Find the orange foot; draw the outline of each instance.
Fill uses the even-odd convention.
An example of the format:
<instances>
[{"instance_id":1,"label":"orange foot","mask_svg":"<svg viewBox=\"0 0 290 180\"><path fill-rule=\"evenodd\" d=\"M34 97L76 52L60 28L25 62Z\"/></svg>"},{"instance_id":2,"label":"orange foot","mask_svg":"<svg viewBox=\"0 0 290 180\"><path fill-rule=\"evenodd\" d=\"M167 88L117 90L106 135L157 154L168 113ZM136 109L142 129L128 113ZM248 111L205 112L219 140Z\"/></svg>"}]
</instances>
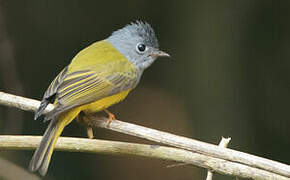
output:
<instances>
[{"instance_id":1,"label":"orange foot","mask_svg":"<svg viewBox=\"0 0 290 180\"><path fill-rule=\"evenodd\" d=\"M107 120L107 127L109 127L111 122L116 119L114 114L109 111L106 109L104 109L104 113L105 111L108 115L109 116Z\"/></svg>"}]
</instances>

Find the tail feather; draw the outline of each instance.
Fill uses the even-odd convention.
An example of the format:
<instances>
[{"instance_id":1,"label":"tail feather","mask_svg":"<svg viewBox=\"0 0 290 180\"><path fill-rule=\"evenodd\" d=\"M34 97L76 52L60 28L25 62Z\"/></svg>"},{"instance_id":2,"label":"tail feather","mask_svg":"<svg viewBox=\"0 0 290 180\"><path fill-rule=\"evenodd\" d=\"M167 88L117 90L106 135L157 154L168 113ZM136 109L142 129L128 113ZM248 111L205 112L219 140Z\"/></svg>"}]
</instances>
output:
<instances>
[{"instance_id":1,"label":"tail feather","mask_svg":"<svg viewBox=\"0 0 290 180\"><path fill-rule=\"evenodd\" d=\"M48 148L49 148L53 149L51 150L46 151L45 155L44 156L43 162L42 162L41 166L38 171L39 171L40 175L45 176L47 172L49 165L52 155L53 151L56 141L57 140L52 140L50 143Z\"/></svg>"},{"instance_id":2,"label":"tail feather","mask_svg":"<svg viewBox=\"0 0 290 180\"><path fill-rule=\"evenodd\" d=\"M51 120L44 134L39 146L36 150L30 162L29 166L29 170L33 172L38 170L41 175L44 176L47 172L53 151L54 148L58 138L61 134L65 126L71 122L79 113L81 110L81 108L75 108L71 110L63 113L62 113L55 118Z\"/></svg>"},{"instance_id":3,"label":"tail feather","mask_svg":"<svg viewBox=\"0 0 290 180\"><path fill-rule=\"evenodd\" d=\"M62 131L64 127L64 126L59 123L55 123L57 122L54 120L52 120L47 128L39 146L35 152L30 162L29 166L29 170L33 172L39 170L40 174L43 176L46 174L48 167L53 151L55 144Z\"/></svg>"}]
</instances>

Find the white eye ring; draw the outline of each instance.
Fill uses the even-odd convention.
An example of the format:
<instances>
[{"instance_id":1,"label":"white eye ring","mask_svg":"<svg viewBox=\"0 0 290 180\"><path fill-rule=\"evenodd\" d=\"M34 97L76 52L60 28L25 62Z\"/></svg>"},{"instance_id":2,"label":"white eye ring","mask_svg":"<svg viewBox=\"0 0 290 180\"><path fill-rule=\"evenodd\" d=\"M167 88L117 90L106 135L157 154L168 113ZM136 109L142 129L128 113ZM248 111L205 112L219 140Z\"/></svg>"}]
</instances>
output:
<instances>
[{"instance_id":1,"label":"white eye ring","mask_svg":"<svg viewBox=\"0 0 290 180\"><path fill-rule=\"evenodd\" d=\"M138 53L144 53L147 49L146 45L141 43L139 43L138 45L137 43L136 50Z\"/></svg>"}]
</instances>

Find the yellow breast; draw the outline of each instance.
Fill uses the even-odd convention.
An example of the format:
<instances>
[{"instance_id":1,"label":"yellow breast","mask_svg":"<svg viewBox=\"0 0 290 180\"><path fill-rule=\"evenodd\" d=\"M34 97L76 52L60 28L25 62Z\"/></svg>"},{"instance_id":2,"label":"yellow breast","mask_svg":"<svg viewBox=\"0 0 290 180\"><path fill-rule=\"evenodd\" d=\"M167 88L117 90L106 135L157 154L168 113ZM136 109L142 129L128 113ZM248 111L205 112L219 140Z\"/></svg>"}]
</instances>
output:
<instances>
[{"instance_id":1,"label":"yellow breast","mask_svg":"<svg viewBox=\"0 0 290 180\"><path fill-rule=\"evenodd\" d=\"M107 97L101 99L97 101L84 105L80 107L81 111L83 111L87 113L91 113L101 111L108 107L121 101L126 97L131 90L130 88L129 90L123 91L117 94Z\"/></svg>"}]
</instances>

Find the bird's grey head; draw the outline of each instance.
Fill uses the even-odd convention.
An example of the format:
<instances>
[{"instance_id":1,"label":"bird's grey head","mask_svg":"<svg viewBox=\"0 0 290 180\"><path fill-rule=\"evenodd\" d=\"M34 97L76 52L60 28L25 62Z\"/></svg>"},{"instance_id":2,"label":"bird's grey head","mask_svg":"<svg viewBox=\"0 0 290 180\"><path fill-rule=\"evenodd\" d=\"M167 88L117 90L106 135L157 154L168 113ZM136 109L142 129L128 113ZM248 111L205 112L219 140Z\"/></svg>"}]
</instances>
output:
<instances>
[{"instance_id":1,"label":"bird's grey head","mask_svg":"<svg viewBox=\"0 0 290 180\"><path fill-rule=\"evenodd\" d=\"M113 31L112 35L106 40L113 44L113 46L119 50L124 56L134 64L135 64L138 69L142 71L148 67L160 56L169 56L168 54L159 50L159 45L154 31L150 25L145 22L137 21L127 25L125 27L114 32Z\"/></svg>"}]
</instances>

